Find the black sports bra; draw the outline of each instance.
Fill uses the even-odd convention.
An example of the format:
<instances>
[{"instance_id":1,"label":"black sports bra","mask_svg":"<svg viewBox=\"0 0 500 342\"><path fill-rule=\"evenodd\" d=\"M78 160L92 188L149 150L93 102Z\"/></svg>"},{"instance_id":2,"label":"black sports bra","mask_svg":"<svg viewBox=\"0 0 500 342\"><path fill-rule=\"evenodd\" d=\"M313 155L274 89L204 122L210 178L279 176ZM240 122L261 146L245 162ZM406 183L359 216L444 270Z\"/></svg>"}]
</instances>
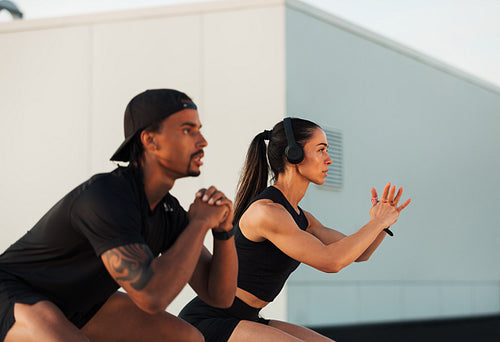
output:
<instances>
[{"instance_id":1,"label":"black sports bra","mask_svg":"<svg viewBox=\"0 0 500 342\"><path fill-rule=\"evenodd\" d=\"M242 234L238 221L235 228L235 242L237 250L239 267L238 280L238 287L249 292L264 301L271 302L280 292L290 274L299 266L300 262L288 256L275 246L271 241L267 240L259 242L255 242L248 239ZM299 206L299 215L278 188L270 186L252 200L248 206L254 202L261 199L269 199L276 203L281 204L291 215L299 228L303 230L307 229L308 223L307 218Z\"/></svg>"}]
</instances>

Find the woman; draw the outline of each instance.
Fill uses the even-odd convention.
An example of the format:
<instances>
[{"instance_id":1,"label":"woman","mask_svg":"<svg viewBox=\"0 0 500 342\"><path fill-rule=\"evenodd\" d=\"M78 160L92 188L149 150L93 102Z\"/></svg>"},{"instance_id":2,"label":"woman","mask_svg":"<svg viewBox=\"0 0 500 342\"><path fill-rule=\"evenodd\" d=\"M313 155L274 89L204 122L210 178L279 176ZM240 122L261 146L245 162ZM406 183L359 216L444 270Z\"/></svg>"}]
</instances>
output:
<instances>
[{"instance_id":1,"label":"woman","mask_svg":"<svg viewBox=\"0 0 500 342\"><path fill-rule=\"evenodd\" d=\"M234 303L229 309L213 308L196 297L182 310L180 317L197 327L203 334L207 342L272 341L332 341L309 329L281 321L262 319L258 312L275 298L281 290L287 278L302 262L324 272L336 273L353 262L366 261L386 236L384 230L395 223L401 210L409 204L409 199L399 207L397 206L402 194L402 187L395 196L395 188L387 184L379 202L376 191L372 188L372 207L370 211L370 220L354 234L347 236L335 230L324 227L312 214L301 209L298 204L305 194L309 183L324 184L329 166L333 162L327 153L327 139L322 129L313 122L296 118L286 118L283 122L276 124L272 131L264 131L254 138L249 148L242 176L239 183L235 204L235 239L239 262L238 286ZM271 169L274 185L267 187L269 173L267 159ZM267 154L265 140L269 140Z\"/></svg>"}]
</instances>

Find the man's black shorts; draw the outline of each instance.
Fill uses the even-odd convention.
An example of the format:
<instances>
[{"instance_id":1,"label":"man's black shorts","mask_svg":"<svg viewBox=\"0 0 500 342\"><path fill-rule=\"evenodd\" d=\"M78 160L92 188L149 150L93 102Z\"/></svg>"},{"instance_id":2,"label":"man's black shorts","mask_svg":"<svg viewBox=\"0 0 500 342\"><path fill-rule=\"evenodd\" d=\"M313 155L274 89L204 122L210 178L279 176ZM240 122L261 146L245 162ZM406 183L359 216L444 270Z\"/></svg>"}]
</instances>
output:
<instances>
[{"instance_id":1,"label":"man's black shorts","mask_svg":"<svg viewBox=\"0 0 500 342\"><path fill-rule=\"evenodd\" d=\"M31 305L44 300L49 300L47 297L37 293L28 285L15 277L0 271L0 341L3 342L7 333L15 322L14 313L14 304L17 303L29 304Z\"/></svg>"},{"instance_id":2,"label":"man's black shorts","mask_svg":"<svg viewBox=\"0 0 500 342\"><path fill-rule=\"evenodd\" d=\"M39 293L26 283L20 279L7 273L0 271L0 342L3 342L7 333L15 322L14 311L14 307L15 303L19 303L32 305L42 301L49 301L57 305L51 298ZM105 302L94 305L89 311L82 313L75 313L67 317L77 328L81 328L94 316L104 303Z\"/></svg>"}]
</instances>

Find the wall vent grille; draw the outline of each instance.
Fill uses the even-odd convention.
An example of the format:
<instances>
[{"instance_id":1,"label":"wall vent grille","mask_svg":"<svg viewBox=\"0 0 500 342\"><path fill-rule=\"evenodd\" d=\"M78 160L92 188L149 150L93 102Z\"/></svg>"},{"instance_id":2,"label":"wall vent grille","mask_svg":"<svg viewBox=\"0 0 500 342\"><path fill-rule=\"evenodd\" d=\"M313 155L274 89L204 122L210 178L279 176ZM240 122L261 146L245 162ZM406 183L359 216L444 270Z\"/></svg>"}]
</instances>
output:
<instances>
[{"instance_id":1,"label":"wall vent grille","mask_svg":"<svg viewBox=\"0 0 500 342\"><path fill-rule=\"evenodd\" d=\"M340 130L328 128L323 128L327 138L329 146L328 149L328 153L331 158L333 162L329 167L328 175L323 185L319 186L319 189L334 191L341 191L343 184L343 136Z\"/></svg>"}]
</instances>

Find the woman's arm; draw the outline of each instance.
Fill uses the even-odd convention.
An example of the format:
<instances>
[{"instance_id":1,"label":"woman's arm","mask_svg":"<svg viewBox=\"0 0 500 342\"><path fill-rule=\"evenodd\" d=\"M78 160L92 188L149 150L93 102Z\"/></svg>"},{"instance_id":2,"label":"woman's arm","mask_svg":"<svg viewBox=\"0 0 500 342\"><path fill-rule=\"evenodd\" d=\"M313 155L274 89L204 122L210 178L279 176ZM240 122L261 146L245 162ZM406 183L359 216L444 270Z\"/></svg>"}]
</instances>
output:
<instances>
[{"instance_id":1,"label":"woman's arm","mask_svg":"<svg viewBox=\"0 0 500 342\"><path fill-rule=\"evenodd\" d=\"M333 230L329 231L319 229L315 231L326 240L330 239L334 241L325 243L314 235L299 229L290 215L283 207L277 204L265 201L259 201L250 207L242 218L242 230L255 232L263 238L268 239L289 256L322 271L336 273L362 256L373 243L379 243L378 239L384 229L397 221L400 211L409 204L409 200L399 207L396 206L401 196L394 198L394 188L389 192L390 183L385 188L381 201L371 208L370 213L371 219L354 234L347 236Z\"/></svg>"},{"instance_id":2,"label":"woman's arm","mask_svg":"<svg viewBox=\"0 0 500 342\"><path fill-rule=\"evenodd\" d=\"M371 220L352 235L343 237L332 243L326 244L315 236L305 231L300 230L293 219L285 209L272 205L261 205L260 214L254 215L256 224L250 227L241 225L242 229L249 230L259 229L263 238L268 239L287 255L301 262L309 265L321 271L329 273L336 273L356 260L368 247L373 242L377 236L387 225L381 220ZM255 212L248 209L248 213Z\"/></svg>"},{"instance_id":3,"label":"woman's arm","mask_svg":"<svg viewBox=\"0 0 500 342\"><path fill-rule=\"evenodd\" d=\"M305 211L304 212L308 220L309 225L306 231L313 235L320 240L323 244L328 245L335 242L340 240L346 237L346 235L334 229L328 228L323 225L311 214ZM374 252L382 242L387 234L383 230L376 238L360 256L360 257L353 261L358 262L367 261Z\"/></svg>"}]
</instances>

